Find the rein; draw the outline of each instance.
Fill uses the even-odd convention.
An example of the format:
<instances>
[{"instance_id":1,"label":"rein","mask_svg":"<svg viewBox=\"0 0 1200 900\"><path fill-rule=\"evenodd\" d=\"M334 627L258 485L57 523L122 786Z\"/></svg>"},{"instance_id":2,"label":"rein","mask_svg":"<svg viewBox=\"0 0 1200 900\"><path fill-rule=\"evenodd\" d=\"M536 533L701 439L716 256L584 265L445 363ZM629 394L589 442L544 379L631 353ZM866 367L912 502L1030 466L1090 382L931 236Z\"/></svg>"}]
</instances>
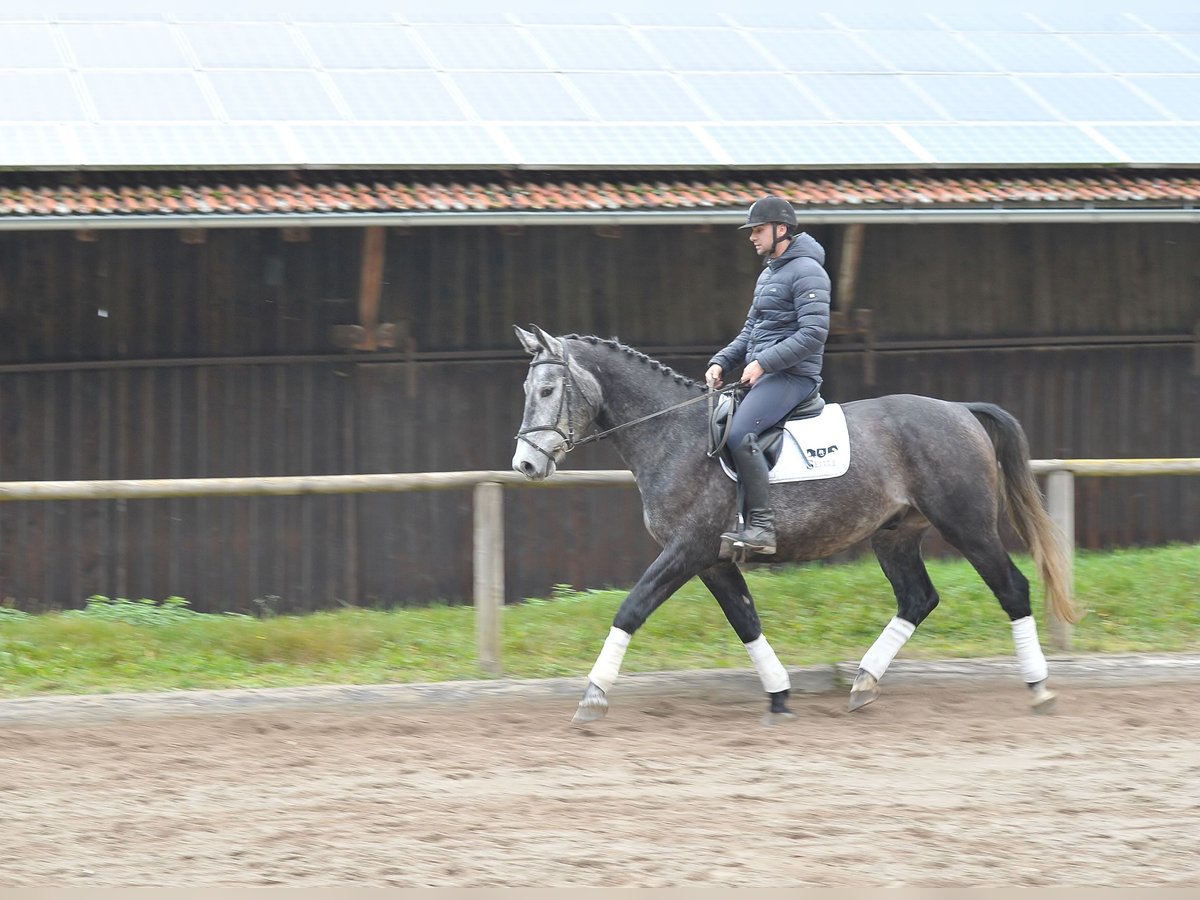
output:
<instances>
[{"instance_id":1,"label":"rein","mask_svg":"<svg viewBox=\"0 0 1200 900\"><path fill-rule=\"evenodd\" d=\"M571 372L568 360L565 355L563 359L549 359L535 360L529 364L531 368L540 365L558 365L564 367L564 388L556 422L561 420L561 414L565 404L567 415L567 433L556 424L523 428L516 434L516 439L523 441L547 457L553 459L550 453L526 437L530 433L551 431L559 435L564 441L564 452L569 452L578 446L601 440L619 431L645 422L701 401L708 400L711 409L715 396L734 392L742 386L736 384L717 390L709 389L702 395L659 410L576 440L574 436L571 413L570 394L572 388L586 400L585 396L576 384Z\"/></svg>"}]
</instances>

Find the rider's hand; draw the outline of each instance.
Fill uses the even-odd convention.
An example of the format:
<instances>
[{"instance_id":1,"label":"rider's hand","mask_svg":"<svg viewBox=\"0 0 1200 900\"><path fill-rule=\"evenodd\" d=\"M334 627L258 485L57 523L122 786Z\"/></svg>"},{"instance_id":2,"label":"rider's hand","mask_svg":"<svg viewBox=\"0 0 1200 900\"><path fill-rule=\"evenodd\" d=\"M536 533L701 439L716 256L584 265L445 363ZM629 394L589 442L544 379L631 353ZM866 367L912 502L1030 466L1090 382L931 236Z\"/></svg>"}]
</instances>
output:
<instances>
[{"instance_id":1,"label":"rider's hand","mask_svg":"<svg viewBox=\"0 0 1200 900\"><path fill-rule=\"evenodd\" d=\"M765 374L761 365L755 360L747 364L743 371L740 381L748 386L753 387L760 378Z\"/></svg>"},{"instance_id":2,"label":"rider's hand","mask_svg":"<svg viewBox=\"0 0 1200 900\"><path fill-rule=\"evenodd\" d=\"M705 375L706 384L711 388L718 389L723 386L723 370L721 366L714 364L707 371Z\"/></svg>"}]
</instances>

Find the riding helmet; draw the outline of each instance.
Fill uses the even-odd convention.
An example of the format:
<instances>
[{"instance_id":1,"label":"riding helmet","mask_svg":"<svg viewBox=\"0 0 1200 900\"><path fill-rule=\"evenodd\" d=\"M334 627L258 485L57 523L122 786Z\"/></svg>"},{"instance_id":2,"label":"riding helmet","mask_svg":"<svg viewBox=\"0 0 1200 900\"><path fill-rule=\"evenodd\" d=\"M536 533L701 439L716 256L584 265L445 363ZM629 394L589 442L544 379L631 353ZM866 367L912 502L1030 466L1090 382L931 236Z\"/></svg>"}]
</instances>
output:
<instances>
[{"instance_id":1,"label":"riding helmet","mask_svg":"<svg viewBox=\"0 0 1200 900\"><path fill-rule=\"evenodd\" d=\"M767 195L756 201L749 209L746 222L739 230L751 228L761 224L772 223L784 224L793 229L797 227L798 223L797 217L794 209L788 201L776 195Z\"/></svg>"}]
</instances>

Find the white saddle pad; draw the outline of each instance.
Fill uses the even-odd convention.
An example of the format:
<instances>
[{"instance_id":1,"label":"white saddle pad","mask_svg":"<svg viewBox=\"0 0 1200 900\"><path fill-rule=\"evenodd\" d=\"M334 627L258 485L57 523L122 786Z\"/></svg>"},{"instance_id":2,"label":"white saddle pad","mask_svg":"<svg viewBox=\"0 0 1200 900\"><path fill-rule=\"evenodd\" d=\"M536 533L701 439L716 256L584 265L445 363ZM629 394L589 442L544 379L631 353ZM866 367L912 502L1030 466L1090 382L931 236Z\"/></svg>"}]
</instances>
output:
<instances>
[{"instance_id":1,"label":"white saddle pad","mask_svg":"<svg viewBox=\"0 0 1200 900\"><path fill-rule=\"evenodd\" d=\"M848 469L850 458L850 446L844 414L839 404L827 404L819 415L815 417L788 422L779 458L770 473L770 482L774 483L821 479L842 476ZM722 457L721 463L727 475L736 482L736 475Z\"/></svg>"}]
</instances>

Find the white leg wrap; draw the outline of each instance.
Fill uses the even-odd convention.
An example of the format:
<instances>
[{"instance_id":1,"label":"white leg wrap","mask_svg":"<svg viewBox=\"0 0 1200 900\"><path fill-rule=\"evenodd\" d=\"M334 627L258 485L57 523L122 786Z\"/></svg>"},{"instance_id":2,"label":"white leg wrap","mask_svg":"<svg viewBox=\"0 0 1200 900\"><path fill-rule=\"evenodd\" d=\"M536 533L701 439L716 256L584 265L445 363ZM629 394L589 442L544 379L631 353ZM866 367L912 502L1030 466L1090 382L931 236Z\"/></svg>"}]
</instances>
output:
<instances>
[{"instance_id":1,"label":"white leg wrap","mask_svg":"<svg viewBox=\"0 0 1200 900\"><path fill-rule=\"evenodd\" d=\"M1026 684L1033 684L1048 678L1048 666L1038 639L1036 623L1032 615L1012 621L1012 626L1014 642L1021 674Z\"/></svg>"},{"instance_id":2,"label":"white leg wrap","mask_svg":"<svg viewBox=\"0 0 1200 900\"><path fill-rule=\"evenodd\" d=\"M744 645L747 650L766 692L773 693L790 689L790 678L785 668L779 660L775 652L763 635L757 639Z\"/></svg>"},{"instance_id":3,"label":"white leg wrap","mask_svg":"<svg viewBox=\"0 0 1200 900\"><path fill-rule=\"evenodd\" d=\"M631 639L631 634L612 626L600 654L589 675L589 680L606 693L610 690L618 675L622 661Z\"/></svg>"},{"instance_id":4,"label":"white leg wrap","mask_svg":"<svg viewBox=\"0 0 1200 900\"><path fill-rule=\"evenodd\" d=\"M914 633L916 626L910 622L894 616L861 660L860 667L879 681L899 651Z\"/></svg>"}]
</instances>

